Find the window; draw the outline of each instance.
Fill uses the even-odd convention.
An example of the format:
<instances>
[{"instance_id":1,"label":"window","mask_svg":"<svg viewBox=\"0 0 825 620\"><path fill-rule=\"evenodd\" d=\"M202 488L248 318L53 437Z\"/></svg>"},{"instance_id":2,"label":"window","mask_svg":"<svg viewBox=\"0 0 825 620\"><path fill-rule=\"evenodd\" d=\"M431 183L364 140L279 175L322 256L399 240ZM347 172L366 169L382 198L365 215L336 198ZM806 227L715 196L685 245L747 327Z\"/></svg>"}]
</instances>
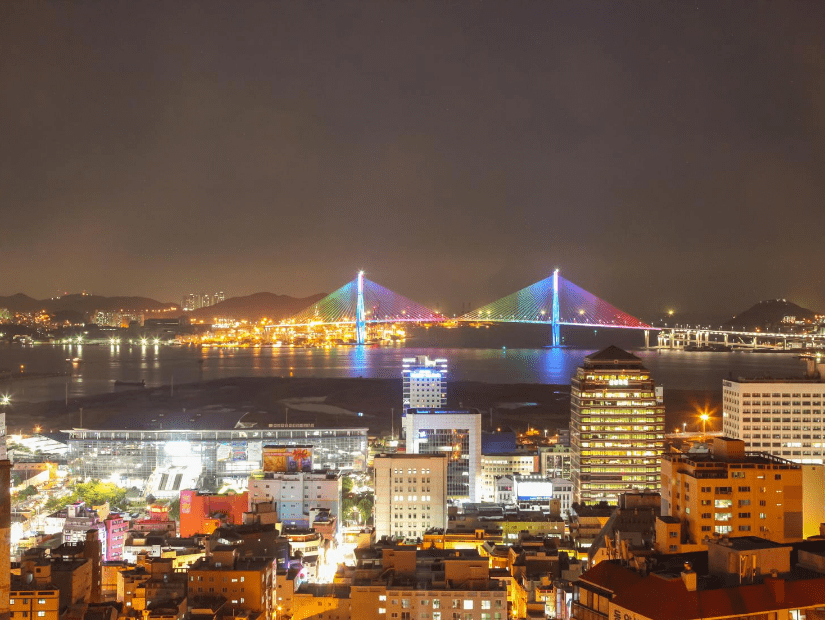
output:
<instances>
[{"instance_id":1,"label":"window","mask_svg":"<svg viewBox=\"0 0 825 620\"><path fill-rule=\"evenodd\" d=\"M471 599L465 599L463 603L463 609L468 610L472 610L474 606L474 601Z\"/></svg>"},{"instance_id":2,"label":"window","mask_svg":"<svg viewBox=\"0 0 825 620\"><path fill-rule=\"evenodd\" d=\"M483 610L487 610L491 609L491 601L489 600L482 600L481 603L481 609Z\"/></svg>"}]
</instances>

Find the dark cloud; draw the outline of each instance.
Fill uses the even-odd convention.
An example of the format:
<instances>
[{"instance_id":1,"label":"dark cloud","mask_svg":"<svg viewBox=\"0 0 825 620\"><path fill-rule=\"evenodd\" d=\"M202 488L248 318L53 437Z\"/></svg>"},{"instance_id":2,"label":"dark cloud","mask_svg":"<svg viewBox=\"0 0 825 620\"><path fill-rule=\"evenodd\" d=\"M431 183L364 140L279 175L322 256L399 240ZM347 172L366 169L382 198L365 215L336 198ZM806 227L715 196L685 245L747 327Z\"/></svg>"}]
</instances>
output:
<instances>
[{"instance_id":1,"label":"dark cloud","mask_svg":"<svg viewBox=\"0 0 825 620\"><path fill-rule=\"evenodd\" d=\"M425 303L457 309L463 301L479 305L546 276L557 265L567 277L626 310L645 315L662 308L738 310L761 298L784 296L825 309L820 243L825 189L825 6L821 3L709 3L687 3L167 2L7 2L0 5L0 170L3 272L1 293L24 291L40 297L61 290L143 294L173 300L191 289L222 289L234 295L263 290L300 295L334 289L362 267L373 279Z\"/></svg>"}]
</instances>

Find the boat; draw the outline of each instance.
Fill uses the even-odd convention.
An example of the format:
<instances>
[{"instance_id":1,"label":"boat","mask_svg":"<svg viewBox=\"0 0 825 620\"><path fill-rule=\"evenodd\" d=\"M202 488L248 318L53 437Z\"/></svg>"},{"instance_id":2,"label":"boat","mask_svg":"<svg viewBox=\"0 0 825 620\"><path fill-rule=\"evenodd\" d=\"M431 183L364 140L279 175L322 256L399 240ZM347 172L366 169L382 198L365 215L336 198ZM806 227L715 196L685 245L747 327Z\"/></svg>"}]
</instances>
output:
<instances>
[{"instance_id":1,"label":"boat","mask_svg":"<svg viewBox=\"0 0 825 620\"><path fill-rule=\"evenodd\" d=\"M117 386L128 386L141 387L145 387L145 380L135 381L131 381L115 380L114 385Z\"/></svg>"}]
</instances>

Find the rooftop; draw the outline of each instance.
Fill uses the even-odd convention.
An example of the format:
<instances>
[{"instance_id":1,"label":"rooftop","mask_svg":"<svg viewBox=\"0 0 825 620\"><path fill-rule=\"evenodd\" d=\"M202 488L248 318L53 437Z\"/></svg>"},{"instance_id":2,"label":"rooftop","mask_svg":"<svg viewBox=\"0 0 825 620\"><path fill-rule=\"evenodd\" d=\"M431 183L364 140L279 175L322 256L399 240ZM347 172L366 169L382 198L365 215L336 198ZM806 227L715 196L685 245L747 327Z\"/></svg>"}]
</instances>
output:
<instances>
[{"instance_id":1,"label":"rooftop","mask_svg":"<svg viewBox=\"0 0 825 620\"><path fill-rule=\"evenodd\" d=\"M591 365L602 366L606 365L623 367L627 365L638 366L642 366L642 360L636 356L618 347L612 345L600 351L586 356L584 363L586 367Z\"/></svg>"}]
</instances>

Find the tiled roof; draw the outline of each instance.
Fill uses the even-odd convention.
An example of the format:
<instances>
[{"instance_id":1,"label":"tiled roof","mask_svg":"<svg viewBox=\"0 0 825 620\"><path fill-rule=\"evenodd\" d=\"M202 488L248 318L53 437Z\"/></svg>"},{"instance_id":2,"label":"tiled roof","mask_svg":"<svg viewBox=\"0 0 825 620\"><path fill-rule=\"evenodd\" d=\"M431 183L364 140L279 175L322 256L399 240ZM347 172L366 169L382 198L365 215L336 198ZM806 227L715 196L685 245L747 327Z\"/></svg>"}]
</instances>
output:
<instances>
[{"instance_id":1,"label":"tiled roof","mask_svg":"<svg viewBox=\"0 0 825 620\"><path fill-rule=\"evenodd\" d=\"M600 588L614 593L623 592L643 579L638 573L611 561L603 561L598 564L581 575L579 579L592 584Z\"/></svg>"},{"instance_id":2,"label":"tiled roof","mask_svg":"<svg viewBox=\"0 0 825 620\"><path fill-rule=\"evenodd\" d=\"M598 352L588 355L586 359L593 361L598 361L611 362L615 360L622 361L628 361L641 362L641 359L634 355L618 347L612 345Z\"/></svg>"},{"instance_id":3,"label":"tiled roof","mask_svg":"<svg viewBox=\"0 0 825 620\"><path fill-rule=\"evenodd\" d=\"M652 574L621 590L612 600L617 605L654 620L694 620L700 618L721 618L733 616L745 616L792 608L801 608L825 604L825 578L790 581L779 580L776 595L770 583L757 584L706 590L688 591L680 577L666 579Z\"/></svg>"}]
</instances>

